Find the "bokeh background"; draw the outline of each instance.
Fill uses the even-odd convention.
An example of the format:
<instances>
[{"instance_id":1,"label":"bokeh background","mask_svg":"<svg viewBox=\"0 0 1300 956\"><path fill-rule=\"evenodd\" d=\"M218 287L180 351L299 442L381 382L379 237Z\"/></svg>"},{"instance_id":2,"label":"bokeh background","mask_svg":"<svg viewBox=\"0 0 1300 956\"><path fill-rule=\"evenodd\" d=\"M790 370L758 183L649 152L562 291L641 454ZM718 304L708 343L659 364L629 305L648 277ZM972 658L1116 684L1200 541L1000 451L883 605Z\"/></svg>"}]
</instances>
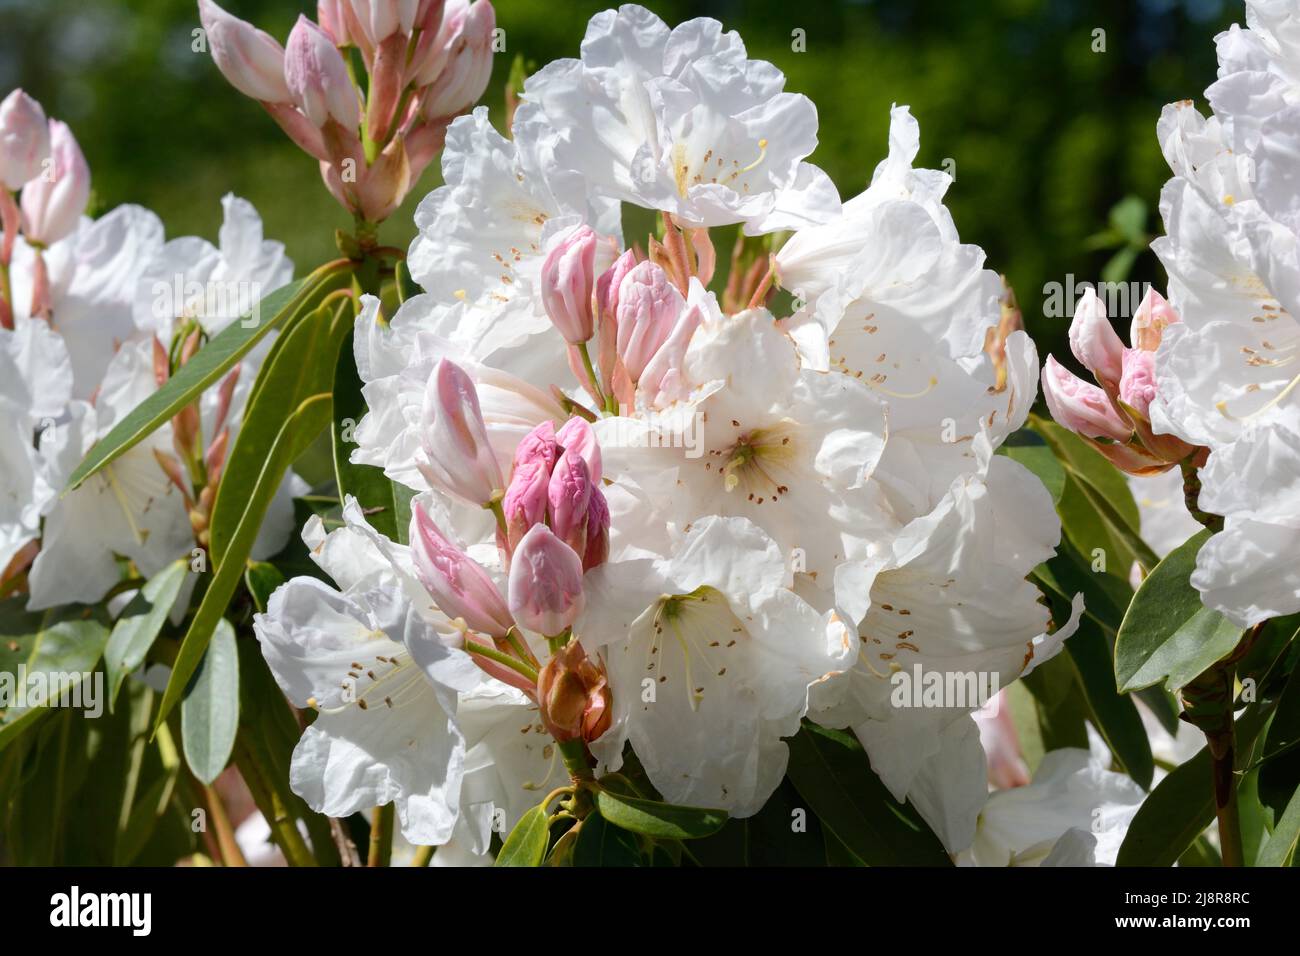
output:
<instances>
[{"instance_id":1,"label":"bokeh background","mask_svg":"<svg viewBox=\"0 0 1300 956\"><path fill-rule=\"evenodd\" d=\"M1237 0L676 0L645 0L668 23L706 14L741 32L751 56L771 60L788 75L787 89L808 94L819 108L821 145L811 159L830 174L846 198L862 189L885 153L890 104L909 104L922 125L920 164L935 168L954 160L956 180L948 201L963 239L985 247L990 267L1008 274L1041 352L1062 350L1068 317L1043 316L1044 284L1101 279L1106 268L1164 288L1159 263L1145 248L1146 233L1159 231L1156 202L1167 173L1153 130L1163 103L1200 95L1215 76L1214 35L1245 16ZM193 0L0 0L0 94L19 84L74 128L91 165L98 209L135 201L158 211L172 236L197 234L216 239L220 197L229 190L250 199L264 215L267 236L284 241L301 272L334 255L333 230L349 220L325 193L313 162L294 148L261 109L226 85L209 56L190 49L198 12ZM500 128L504 114L504 87L513 59L522 54L530 70L554 58L576 55L588 16L613 4L604 0L494 0L507 41L484 100ZM225 7L284 41L299 12L315 13L307 0L227 0ZM404 246L413 235L412 212L418 199L441 182L435 163L409 201L385 226L385 241ZM795 30L803 31L805 51L792 50Z\"/></svg>"}]
</instances>

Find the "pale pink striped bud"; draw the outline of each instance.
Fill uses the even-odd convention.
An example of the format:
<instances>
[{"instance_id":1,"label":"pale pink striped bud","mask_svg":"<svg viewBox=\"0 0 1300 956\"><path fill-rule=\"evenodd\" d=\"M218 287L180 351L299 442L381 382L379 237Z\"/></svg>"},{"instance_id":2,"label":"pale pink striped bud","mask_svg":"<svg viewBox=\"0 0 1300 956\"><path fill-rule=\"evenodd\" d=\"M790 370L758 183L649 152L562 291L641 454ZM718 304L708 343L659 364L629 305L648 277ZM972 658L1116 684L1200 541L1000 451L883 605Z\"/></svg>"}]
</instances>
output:
<instances>
[{"instance_id":1,"label":"pale pink striped bud","mask_svg":"<svg viewBox=\"0 0 1300 956\"><path fill-rule=\"evenodd\" d=\"M1075 376L1049 355L1043 368L1042 381L1044 398L1054 419L1065 428L1090 438L1108 438L1124 443L1131 438L1133 429L1120 418L1102 389Z\"/></svg>"},{"instance_id":2,"label":"pale pink striped bud","mask_svg":"<svg viewBox=\"0 0 1300 956\"><path fill-rule=\"evenodd\" d=\"M638 382L647 365L669 336L685 307L685 300L664 270L654 263L648 261L638 264L621 282L617 310L617 352L631 381Z\"/></svg>"},{"instance_id":3,"label":"pale pink striped bud","mask_svg":"<svg viewBox=\"0 0 1300 956\"><path fill-rule=\"evenodd\" d=\"M1155 352L1140 349L1129 349L1124 352L1123 369L1118 388L1118 395L1121 402L1133 409L1145 419L1149 419L1148 409L1157 392L1156 374L1154 366Z\"/></svg>"},{"instance_id":4,"label":"pale pink striped bud","mask_svg":"<svg viewBox=\"0 0 1300 956\"><path fill-rule=\"evenodd\" d=\"M321 128L331 119L347 130L356 130L360 122L360 106L358 93L349 76L346 65L332 38L313 22L300 15L289 36L285 59L285 81L294 100L314 126Z\"/></svg>"},{"instance_id":5,"label":"pale pink striped bud","mask_svg":"<svg viewBox=\"0 0 1300 956\"><path fill-rule=\"evenodd\" d=\"M453 619L462 618L469 630L496 638L503 638L515 623L499 590L485 569L443 535L421 504L415 503L412 508L410 535L411 555L417 577L443 613Z\"/></svg>"},{"instance_id":6,"label":"pale pink striped bud","mask_svg":"<svg viewBox=\"0 0 1300 956\"><path fill-rule=\"evenodd\" d=\"M337 47L345 47L353 44L347 24L348 11L343 8L348 6L349 0L318 0L317 7L317 21L320 26L331 38Z\"/></svg>"},{"instance_id":7,"label":"pale pink striped bud","mask_svg":"<svg viewBox=\"0 0 1300 956\"><path fill-rule=\"evenodd\" d=\"M558 635L570 628L584 607L583 576L581 561L576 553L545 525L537 524L525 535L512 556L508 587L509 606L514 618L521 626L548 637Z\"/></svg>"},{"instance_id":8,"label":"pale pink striped bud","mask_svg":"<svg viewBox=\"0 0 1300 956\"><path fill-rule=\"evenodd\" d=\"M498 462L489 442L474 382L461 368L447 359L442 359L426 387L422 419L422 441L425 458L418 466L430 485L477 505L486 506L505 488Z\"/></svg>"},{"instance_id":9,"label":"pale pink striped bud","mask_svg":"<svg viewBox=\"0 0 1300 956\"><path fill-rule=\"evenodd\" d=\"M469 7L467 0L425 0L417 15L417 26L420 32L407 72L408 83L418 88L428 86L436 80L451 53L452 42L459 34Z\"/></svg>"},{"instance_id":10,"label":"pale pink striped bud","mask_svg":"<svg viewBox=\"0 0 1300 956\"><path fill-rule=\"evenodd\" d=\"M587 535L587 519L593 485L586 463L579 454L566 451L557 462L551 475L548 490L550 525L555 534L579 554L585 550Z\"/></svg>"},{"instance_id":11,"label":"pale pink striped bud","mask_svg":"<svg viewBox=\"0 0 1300 956\"><path fill-rule=\"evenodd\" d=\"M523 462L515 468L503 501L503 509L506 525L506 551L511 553L532 526L545 521L548 504L548 491L551 474L544 461L540 458Z\"/></svg>"},{"instance_id":12,"label":"pale pink striped bud","mask_svg":"<svg viewBox=\"0 0 1300 956\"><path fill-rule=\"evenodd\" d=\"M641 374L638 385L647 403L655 408L685 396L687 390L682 369L690 342L702 319L702 311L698 305L688 303L687 307L678 317L668 337L656 351ZM692 289L702 289L697 283L693 283Z\"/></svg>"},{"instance_id":13,"label":"pale pink striped bud","mask_svg":"<svg viewBox=\"0 0 1300 956\"><path fill-rule=\"evenodd\" d=\"M551 321L569 344L577 345L587 341L594 335L594 320L592 298L594 289L596 256L599 237L589 226L579 225L554 237L541 268L541 298Z\"/></svg>"},{"instance_id":14,"label":"pale pink striped bud","mask_svg":"<svg viewBox=\"0 0 1300 956\"><path fill-rule=\"evenodd\" d=\"M1108 320L1104 304L1090 287L1079 301L1069 331L1069 339L1074 356L1105 386L1114 387L1121 377L1124 345Z\"/></svg>"},{"instance_id":15,"label":"pale pink striped bud","mask_svg":"<svg viewBox=\"0 0 1300 956\"><path fill-rule=\"evenodd\" d=\"M351 5L353 15L370 45L376 46L393 35L410 35L414 27L421 0L347 0Z\"/></svg>"},{"instance_id":16,"label":"pale pink striped bud","mask_svg":"<svg viewBox=\"0 0 1300 956\"><path fill-rule=\"evenodd\" d=\"M475 0L466 13L459 34L451 40L446 60L441 69L421 94L421 112L426 119L433 120L457 115L470 107L482 96L491 76L493 56L492 45L495 28L495 13L488 0Z\"/></svg>"},{"instance_id":17,"label":"pale pink striped bud","mask_svg":"<svg viewBox=\"0 0 1300 956\"><path fill-rule=\"evenodd\" d=\"M1131 324L1130 341L1133 348L1149 351L1154 351L1158 348L1165 329L1180 322L1180 318L1170 303L1154 289L1150 289L1135 313Z\"/></svg>"},{"instance_id":18,"label":"pale pink striped bud","mask_svg":"<svg viewBox=\"0 0 1300 956\"><path fill-rule=\"evenodd\" d=\"M228 13L211 0L199 0L200 17L210 45L213 59L226 80L243 94L259 101L271 103L289 103L292 98L285 79L285 51L274 38L251 24Z\"/></svg>"},{"instance_id":19,"label":"pale pink striped bud","mask_svg":"<svg viewBox=\"0 0 1300 956\"><path fill-rule=\"evenodd\" d=\"M84 156L70 129L61 121L49 121L50 160L43 172L24 186L21 197L23 232L30 241L48 246L74 232L88 203L90 191L90 171Z\"/></svg>"},{"instance_id":20,"label":"pale pink striped bud","mask_svg":"<svg viewBox=\"0 0 1300 956\"><path fill-rule=\"evenodd\" d=\"M617 310L619 299L619 291L623 278L637 266L636 255L628 249L596 281L595 299L598 312L598 333L599 337L598 364L602 387L608 392L613 391L614 372L617 359Z\"/></svg>"},{"instance_id":21,"label":"pale pink striped bud","mask_svg":"<svg viewBox=\"0 0 1300 956\"><path fill-rule=\"evenodd\" d=\"M587 421L577 416L569 419L555 435L558 444L566 452L580 456L586 464L591 481L596 484L600 482L603 474L601 452L595 433Z\"/></svg>"},{"instance_id":22,"label":"pale pink striped bud","mask_svg":"<svg viewBox=\"0 0 1300 956\"><path fill-rule=\"evenodd\" d=\"M46 117L40 104L20 89L15 89L0 102L0 185L12 192L19 190L24 184L41 174L44 161L50 156L50 132Z\"/></svg>"}]
</instances>

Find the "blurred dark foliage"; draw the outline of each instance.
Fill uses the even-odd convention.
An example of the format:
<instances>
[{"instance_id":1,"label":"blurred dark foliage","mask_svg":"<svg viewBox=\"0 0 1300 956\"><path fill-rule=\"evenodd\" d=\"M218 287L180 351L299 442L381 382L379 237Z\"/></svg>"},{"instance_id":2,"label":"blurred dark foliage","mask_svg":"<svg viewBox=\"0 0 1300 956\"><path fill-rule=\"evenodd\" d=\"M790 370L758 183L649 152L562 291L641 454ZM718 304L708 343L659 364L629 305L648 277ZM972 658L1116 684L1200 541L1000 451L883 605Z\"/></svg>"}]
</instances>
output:
<instances>
[{"instance_id":1,"label":"blurred dark foliage","mask_svg":"<svg viewBox=\"0 0 1300 956\"><path fill-rule=\"evenodd\" d=\"M788 76L788 90L807 93L819 107L821 145L812 159L830 173L846 199L864 187L885 151L889 106L909 103L923 131L919 164L937 168L952 159L957 177L948 201L963 239L985 247L990 267L1009 275L1041 352L1063 350L1067 318L1042 316L1045 283L1098 279L1115 252L1096 236L1108 229L1111 207L1129 195L1146 202L1148 232L1159 232L1155 208L1167 172L1153 130L1163 103L1200 95L1216 74L1212 36L1245 15L1233 0L810 0L649 0L648 5L670 23L706 14L741 32L752 56L773 60ZM227 86L208 56L190 49L198 17L193 0L0 0L0 92L20 84L73 127L91 163L99 209L134 201L158 211L172 236L198 233L215 239L221 195L230 190L253 201L265 218L267 236L285 241L301 272L333 254L333 229L349 222L321 187L314 163L290 145L260 108ZM576 55L587 17L612 4L595 0L497 0L498 24L506 29L507 53L499 57L485 101L501 126L504 83L514 56L522 53L531 69L557 57ZM283 40L299 12L315 12L304 0L228 0L226 7ZM385 239L398 245L410 241L414 204L440 181L436 163L408 203L385 227ZM1164 285L1159 264L1148 251L1132 260L1130 279ZM797 30L804 31L806 51L794 51ZM1095 52L1097 30L1104 30L1105 52Z\"/></svg>"}]
</instances>

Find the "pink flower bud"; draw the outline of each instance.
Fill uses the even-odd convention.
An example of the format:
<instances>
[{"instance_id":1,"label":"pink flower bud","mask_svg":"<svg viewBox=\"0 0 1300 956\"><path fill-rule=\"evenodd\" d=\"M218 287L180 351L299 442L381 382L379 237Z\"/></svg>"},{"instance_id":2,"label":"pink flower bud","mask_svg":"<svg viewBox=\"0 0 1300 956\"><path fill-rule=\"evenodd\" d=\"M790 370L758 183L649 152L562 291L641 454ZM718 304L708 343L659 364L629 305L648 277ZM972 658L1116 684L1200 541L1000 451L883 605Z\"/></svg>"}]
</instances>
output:
<instances>
[{"instance_id":1,"label":"pink flower bud","mask_svg":"<svg viewBox=\"0 0 1300 956\"><path fill-rule=\"evenodd\" d=\"M1164 297L1151 288L1147 293L1135 314L1131 324L1130 341L1133 348L1149 351L1154 351L1158 348L1165 329L1169 326L1180 322L1180 317Z\"/></svg>"},{"instance_id":2,"label":"pink flower bud","mask_svg":"<svg viewBox=\"0 0 1300 956\"><path fill-rule=\"evenodd\" d=\"M1122 372L1122 358L1125 347L1108 320L1105 306L1090 287L1079 301L1069 332L1069 339L1074 356L1104 385L1112 387L1117 384Z\"/></svg>"},{"instance_id":3,"label":"pink flower bud","mask_svg":"<svg viewBox=\"0 0 1300 956\"><path fill-rule=\"evenodd\" d=\"M360 105L357 91L349 76L345 62L330 36L301 14L289 36L285 59L284 80L294 100L314 126L322 129L330 118L348 130L355 130L360 122Z\"/></svg>"},{"instance_id":4,"label":"pink flower bud","mask_svg":"<svg viewBox=\"0 0 1300 956\"><path fill-rule=\"evenodd\" d=\"M545 525L537 524L525 535L512 556L508 587L509 607L516 621L525 628L548 637L559 635L569 628L583 609L584 599L581 561L576 553Z\"/></svg>"},{"instance_id":5,"label":"pink flower bud","mask_svg":"<svg viewBox=\"0 0 1300 956\"><path fill-rule=\"evenodd\" d=\"M410 84L418 88L428 87L437 80L452 53L457 46L469 8L469 0L433 0L422 10L418 20L422 29L408 71Z\"/></svg>"},{"instance_id":6,"label":"pink flower bud","mask_svg":"<svg viewBox=\"0 0 1300 956\"><path fill-rule=\"evenodd\" d=\"M1133 409L1145 419L1149 419L1148 411L1151 401L1155 398L1157 387L1154 363L1155 352L1139 349L1127 349L1124 354L1122 374L1119 383L1118 393L1120 401Z\"/></svg>"},{"instance_id":7,"label":"pink flower bud","mask_svg":"<svg viewBox=\"0 0 1300 956\"><path fill-rule=\"evenodd\" d=\"M553 422L548 419L533 428L519 443L514 454L513 465L517 469L530 462L538 461L542 463L548 478L561 452Z\"/></svg>"},{"instance_id":8,"label":"pink flower bud","mask_svg":"<svg viewBox=\"0 0 1300 956\"><path fill-rule=\"evenodd\" d=\"M349 11L344 9L349 4L349 0L318 0L317 7L317 21L320 26L331 38L337 47L346 47L352 43L347 24L347 19Z\"/></svg>"},{"instance_id":9,"label":"pink flower bud","mask_svg":"<svg viewBox=\"0 0 1300 956\"><path fill-rule=\"evenodd\" d=\"M974 714L981 742L987 758L989 784L997 789L1009 789L1029 784L1031 779L1023 757L1017 731L1011 713L1010 705L1004 688L994 699L992 713L982 709Z\"/></svg>"},{"instance_id":10,"label":"pink flower bud","mask_svg":"<svg viewBox=\"0 0 1300 956\"><path fill-rule=\"evenodd\" d=\"M474 382L461 368L448 360L442 359L426 387L422 420L422 442L426 460L420 464L420 470L431 486L448 492L474 504L487 506L495 495L505 490L500 468L489 442Z\"/></svg>"},{"instance_id":11,"label":"pink flower bud","mask_svg":"<svg viewBox=\"0 0 1300 956\"><path fill-rule=\"evenodd\" d=\"M0 185L12 192L19 190L27 182L35 178L42 172L42 164L50 155L50 133L46 117L40 104L20 89L14 89L0 104Z\"/></svg>"},{"instance_id":12,"label":"pink flower bud","mask_svg":"<svg viewBox=\"0 0 1300 956\"><path fill-rule=\"evenodd\" d=\"M49 123L50 161L40 175L24 186L21 197L21 208L24 233L30 241L48 246L74 232L88 203L90 191L90 171L79 146L66 124L52 119Z\"/></svg>"},{"instance_id":13,"label":"pink flower bud","mask_svg":"<svg viewBox=\"0 0 1300 956\"><path fill-rule=\"evenodd\" d=\"M259 101L271 103L289 103L292 99L285 78L285 51L274 38L251 24L229 14L211 0L199 0L200 17L210 45L213 58L218 68L230 84L243 94Z\"/></svg>"},{"instance_id":14,"label":"pink flower bud","mask_svg":"<svg viewBox=\"0 0 1300 956\"><path fill-rule=\"evenodd\" d=\"M409 36L414 28L420 0L344 0L351 3L353 15L370 45L377 46L395 34Z\"/></svg>"},{"instance_id":15,"label":"pink flower bud","mask_svg":"<svg viewBox=\"0 0 1300 956\"><path fill-rule=\"evenodd\" d=\"M620 286L624 278L637 264L636 255L628 249L596 281L595 299L598 312L598 325L599 341L598 364L602 387L608 392L614 391L612 387L617 356L617 327L616 320Z\"/></svg>"},{"instance_id":16,"label":"pink flower bud","mask_svg":"<svg viewBox=\"0 0 1300 956\"><path fill-rule=\"evenodd\" d=\"M392 214L406 196L411 186L410 169L403 140L396 136L360 175L356 192L362 217L371 222L382 222Z\"/></svg>"},{"instance_id":17,"label":"pink flower bud","mask_svg":"<svg viewBox=\"0 0 1300 956\"><path fill-rule=\"evenodd\" d=\"M574 346L587 341L594 335L594 320L592 298L595 280L595 262L599 237L589 226L579 225L554 237L541 268L541 297L549 317L566 341Z\"/></svg>"},{"instance_id":18,"label":"pink flower bud","mask_svg":"<svg viewBox=\"0 0 1300 956\"><path fill-rule=\"evenodd\" d=\"M611 694L606 674L599 664L591 659L577 640L571 640L552 657L543 668L538 678L537 697L543 724L554 739L561 743L576 739L594 741L606 731L612 722Z\"/></svg>"},{"instance_id":19,"label":"pink flower bud","mask_svg":"<svg viewBox=\"0 0 1300 956\"><path fill-rule=\"evenodd\" d=\"M1042 375L1043 395L1053 418L1064 427L1081 435L1093 438L1109 438L1119 442L1125 442L1131 439L1133 428L1123 421L1101 389L1075 376L1049 355L1045 363Z\"/></svg>"},{"instance_id":20,"label":"pink flower bud","mask_svg":"<svg viewBox=\"0 0 1300 956\"><path fill-rule=\"evenodd\" d=\"M476 0L468 8L459 34L451 41L445 62L440 71L424 90L421 96L421 110L424 117L430 120L455 116L472 106L482 95L490 79L492 67L492 43L495 30L495 13L488 0Z\"/></svg>"},{"instance_id":21,"label":"pink flower bud","mask_svg":"<svg viewBox=\"0 0 1300 956\"><path fill-rule=\"evenodd\" d=\"M650 407L659 407L685 396L686 390L682 369L690 342L702 319L702 311L697 305L689 304L677 319L668 337L650 359L640 377L638 386Z\"/></svg>"},{"instance_id":22,"label":"pink flower bud","mask_svg":"<svg viewBox=\"0 0 1300 956\"><path fill-rule=\"evenodd\" d=\"M503 510L506 522L506 551L511 554L522 538L534 525L545 521L548 502L548 490L551 474L543 460L534 458L516 466L503 502Z\"/></svg>"},{"instance_id":23,"label":"pink flower bud","mask_svg":"<svg viewBox=\"0 0 1300 956\"><path fill-rule=\"evenodd\" d=\"M549 482L548 491L550 526L556 535L580 555L584 551L587 538L586 524L593 485L586 463L580 455L566 451L557 462Z\"/></svg>"},{"instance_id":24,"label":"pink flower bud","mask_svg":"<svg viewBox=\"0 0 1300 956\"><path fill-rule=\"evenodd\" d=\"M609 545L610 512L606 498L598 486L593 486L587 517L587 539L583 557L583 568L584 572L602 564L608 559Z\"/></svg>"},{"instance_id":25,"label":"pink flower bud","mask_svg":"<svg viewBox=\"0 0 1300 956\"><path fill-rule=\"evenodd\" d=\"M602 477L602 461L600 449L595 433L588 422L582 418L572 417L556 434L556 440L565 451L580 456L586 464L592 483L597 485Z\"/></svg>"},{"instance_id":26,"label":"pink flower bud","mask_svg":"<svg viewBox=\"0 0 1300 956\"><path fill-rule=\"evenodd\" d=\"M499 590L485 569L444 536L420 503L413 504L410 532L411 553L417 577L432 597L438 608L450 618L461 618L470 630L497 638L505 637L514 622Z\"/></svg>"},{"instance_id":27,"label":"pink flower bud","mask_svg":"<svg viewBox=\"0 0 1300 956\"><path fill-rule=\"evenodd\" d=\"M638 382L647 365L668 337L685 307L685 300L664 270L648 260L638 265L622 280L617 308L617 351L632 383Z\"/></svg>"}]
</instances>

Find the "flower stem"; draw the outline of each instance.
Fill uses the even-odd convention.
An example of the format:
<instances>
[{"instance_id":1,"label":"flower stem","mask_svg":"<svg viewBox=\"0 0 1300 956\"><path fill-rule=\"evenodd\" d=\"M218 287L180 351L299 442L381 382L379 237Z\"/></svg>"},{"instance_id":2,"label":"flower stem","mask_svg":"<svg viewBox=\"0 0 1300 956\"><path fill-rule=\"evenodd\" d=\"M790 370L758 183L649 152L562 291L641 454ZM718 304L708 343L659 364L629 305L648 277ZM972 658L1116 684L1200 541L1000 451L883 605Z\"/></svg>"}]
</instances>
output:
<instances>
[{"instance_id":1,"label":"flower stem","mask_svg":"<svg viewBox=\"0 0 1300 956\"><path fill-rule=\"evenodd\" d=\"M367 867L385 867L390 866L394 828L395 804L390 803L374 808L372 813L370 839Z\"/></svg>"},{"instance_id":2,"label":"flower stem","mask_svg":"<svg viewBox=\"0 0 1300 956\"><path fill-rule=\"evenodd\" d=\"M588 344L584 342L577 346L585 371L591 382L595 397L599 406L609 408L609 402L601 387L600 380L595 370L589 351Z\"/></svg>"},{"instance_id":3,"label":"flower stem","mask_svg":"<svg viewBox=\"0 0 1300 956\"><path fill-rule=\"evenodd\" d=\"M411 866L418 868L428 867L432 859L435 849L433 846L418 846L412 859Z\"/></svg>"},{"instance_id":4,"label":"flower stem","mask_svg":"<svg viewBox=\"0 0 1300 956\"><path fill-rule=\"evenodd\" d=\"M536 684L538 677L537 670L527 663L482 643L466 640L464 650L468 653L486 658L514 670Z\"/></svg>"}]
</instances>

